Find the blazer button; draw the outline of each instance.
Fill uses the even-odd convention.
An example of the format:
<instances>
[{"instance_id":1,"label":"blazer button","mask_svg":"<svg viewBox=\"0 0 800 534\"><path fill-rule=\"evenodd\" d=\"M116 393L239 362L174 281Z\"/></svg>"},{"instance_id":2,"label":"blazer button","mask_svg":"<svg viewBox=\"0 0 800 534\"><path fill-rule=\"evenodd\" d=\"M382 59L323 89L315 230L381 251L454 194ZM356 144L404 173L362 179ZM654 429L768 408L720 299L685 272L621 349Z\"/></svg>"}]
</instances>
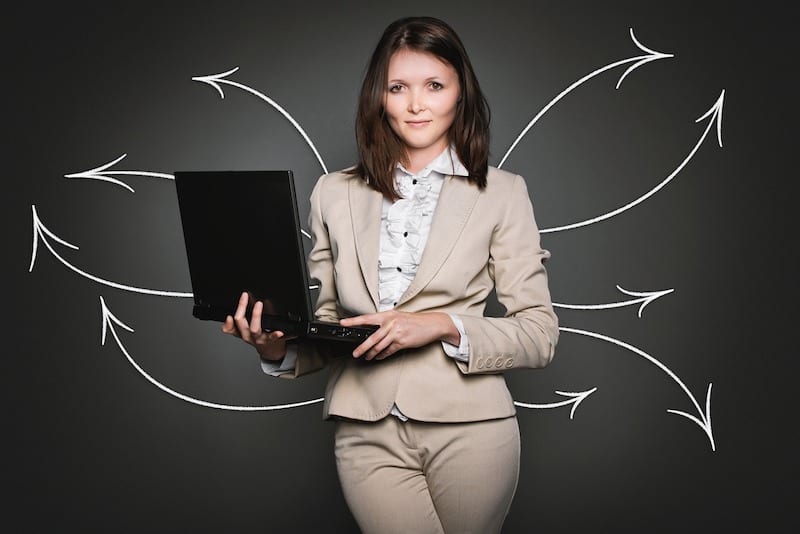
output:
<instances>
[{"instance_id":1,"label":"blazer button","mask_svg":"<svg viewBox=\"0 0 800 534\"><path fill-rule=\"evenodd\" d=\"M496 368L501 368L503 364L503 359L501 358L497 358L495 365Z\"/></svg>"},{"instance_id":2,"label":"blazer button","mask_svg":"<svg viewBox=\"0 0 800 534\"><path fill-rule=\"evenodd\" d=\"M483 358L478 358L476 363L476 367L479 369L482 369L484 365L484 363Z\"/></svg>"},{"instance_id":3,"label":"blazer button","mask_svg":"<svg viewBox=\"0 0 800 534\"><path fill-rule=\"evenodd\" d=\"M506 362L505 364L505 368L511 368L513 365L513 358L509 358Z\"/></svg>"},{"instance_id":4,"label":"blazer button","mask_svg":"<svg viewBox=\"0 0 800 534\"><path fill-rule=\"evenodd\" d=\"M494 361L492 357L487 357L485 361L485 366L489 369L492 365Z\"/></svg>"}]
</instances>

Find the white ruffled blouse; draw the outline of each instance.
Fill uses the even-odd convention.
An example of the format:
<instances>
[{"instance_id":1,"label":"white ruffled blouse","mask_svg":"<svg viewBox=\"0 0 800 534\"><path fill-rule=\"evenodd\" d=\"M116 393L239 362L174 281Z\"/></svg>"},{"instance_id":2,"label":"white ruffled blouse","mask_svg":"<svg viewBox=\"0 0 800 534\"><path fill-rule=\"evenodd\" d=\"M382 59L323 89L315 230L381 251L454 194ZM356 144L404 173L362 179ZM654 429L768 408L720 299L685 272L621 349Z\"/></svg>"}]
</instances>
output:
<instances>
[{"instance_id":1,"label":"white ruffled blouse","mask_svg":"<svg viewBox=\"0 0 800 534\"><path fill-rule=\"evenodd\" d=\"M391 310L399 298L415 277L430 231L432 218L436 207L445 176L441 171L445 163L451 168L448 151L446 151L419 173L410 173L398 164L395 174L395 187L402 198L394 202L384 198L381 219L380 251L378 264L379 276L379 311Z\"/></svg>"}]
</instances>

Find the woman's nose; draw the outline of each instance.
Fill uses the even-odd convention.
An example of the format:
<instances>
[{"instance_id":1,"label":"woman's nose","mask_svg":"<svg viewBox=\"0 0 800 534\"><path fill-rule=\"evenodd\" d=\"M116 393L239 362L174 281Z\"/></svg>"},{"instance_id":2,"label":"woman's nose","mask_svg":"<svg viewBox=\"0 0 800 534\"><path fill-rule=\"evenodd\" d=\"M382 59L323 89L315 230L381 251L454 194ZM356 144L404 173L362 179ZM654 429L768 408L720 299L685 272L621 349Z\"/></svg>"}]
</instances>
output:
<instances>
[{"instance_id":1,"label":"woman's nose","mask_svg":"<svg viewBox=\"0 0 800 534\"><path fill-rule=\"evenodd\" d=\"M423 97L416 91L411 91L409 94L408 110L412 113L418 113L425 109L424 104Z\"/></svg>"}]
</instances>

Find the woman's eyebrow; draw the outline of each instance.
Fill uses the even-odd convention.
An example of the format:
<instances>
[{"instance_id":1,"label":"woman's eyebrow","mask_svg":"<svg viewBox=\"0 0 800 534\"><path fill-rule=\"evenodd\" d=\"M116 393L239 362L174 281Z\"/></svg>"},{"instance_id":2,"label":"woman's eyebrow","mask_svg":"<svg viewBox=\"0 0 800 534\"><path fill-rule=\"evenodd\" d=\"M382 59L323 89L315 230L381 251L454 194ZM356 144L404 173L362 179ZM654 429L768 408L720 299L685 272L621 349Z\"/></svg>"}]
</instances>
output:
<instances>
[{"instance_id":1,"label":"woman's eyebrow","mask_svg":"<svg viewBox=\"0 0 800 534\"><path fill-rule=\"evenodd\" d=\"M427 82L436 80L437 81L446 79L446 76L436 75L425 78L424 81ZM407 83L405 79L400 78L396 78L394 79L390 79L386 82L388 83Z\"/></svg>"}]
</instances>

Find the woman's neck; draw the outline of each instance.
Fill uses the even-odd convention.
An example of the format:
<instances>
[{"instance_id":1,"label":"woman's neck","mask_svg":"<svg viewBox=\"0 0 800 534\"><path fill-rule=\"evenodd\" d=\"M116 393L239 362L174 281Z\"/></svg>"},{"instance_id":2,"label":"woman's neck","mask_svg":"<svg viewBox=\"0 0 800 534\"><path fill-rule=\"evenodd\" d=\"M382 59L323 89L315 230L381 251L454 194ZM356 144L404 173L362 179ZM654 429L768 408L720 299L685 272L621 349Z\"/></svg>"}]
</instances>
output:
<instances>
[{"instance_id":1,"label":"woman's neck","mask_svg":"<svg viewBox=\"0 0 800 534\"><path fill-rule=\"evenodd\" d=\"M449 145L444 143L443 145L428 147L421 149L408 148L406 156L407 160L405 167L407 171L415 174L422 170L438 157Z\"/></svg>"}]
</instances>

